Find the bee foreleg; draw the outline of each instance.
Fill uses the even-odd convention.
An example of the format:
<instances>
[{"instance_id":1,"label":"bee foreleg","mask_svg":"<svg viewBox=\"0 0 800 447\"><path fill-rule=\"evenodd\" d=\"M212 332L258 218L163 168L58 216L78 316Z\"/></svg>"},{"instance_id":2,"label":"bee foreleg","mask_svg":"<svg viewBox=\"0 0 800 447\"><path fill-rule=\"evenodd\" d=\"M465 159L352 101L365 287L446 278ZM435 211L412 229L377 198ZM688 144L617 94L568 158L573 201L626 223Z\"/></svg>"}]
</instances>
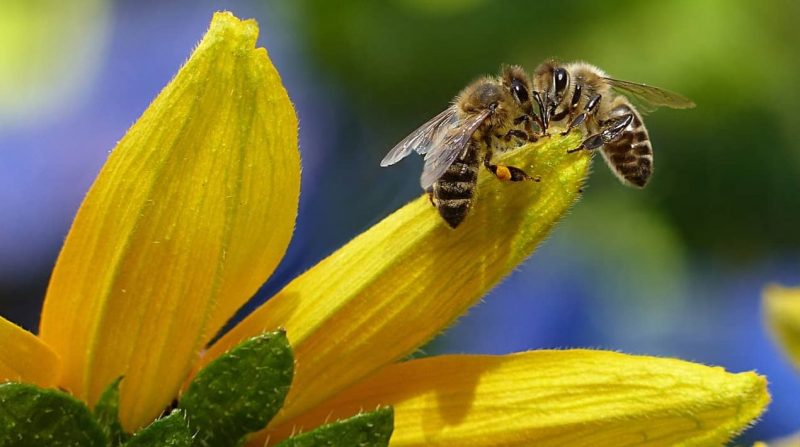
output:
<instances>
[{"instance_id":1,"label":"bee foreleg","mask_svg":"<svg viewBox=\"0 0 800 447\"><path fill-rule=\"evenodd\" d=\"M533 91L532 95L539 109L539 114L538 116L534 114L533 118L537 123L540 126L543 136L550 136L547 132L549 123L549 117L547 108L545 105L541 95L538 91Z\"/></svg>"},{"instance_id":2,"label":"bee foreleg","mask_svg":"<svg viewBox=\"0 0 800 447\"><path fill-rule=\"evenodd\" d=\"M537 141L543 130L539 132L534 131L533 126L534 121L540 129L544 129L544 125L540 118L531 112L532 113L521 115L523 116L518 117L513 121L514 125L524 124L525 140L529 142L533 142ZM537 137L537 133L539 134Z\"/></svg>"},{"instance_id":3,"label":"bee foreleg","mask_svg":"<svg viewBox=\"0 0 800 447\"><path fill-rule=\"evenodd\" d=\"M628 113L612 120L604 122L600 132L589 136L577 148L566 151L569 153L577 152L583 149L589 150L593 150L615 140L621 136L625 129L629 126L633 119L633 114Z\"/></svg>"},{"instance_id":4,"label":"bee foreleg","mask_svg":"<svg viewBox=\"0 0 800 447\"><path fill-rule=\"evenodd\" d=\"M499 165L491 163L491 159L493 155L491 151L488 150L484 158L484 166L501 181L509 181L516 182L526 180L540 181L539 177L534 178L530 176L521 169L513 166Z\"/></svg>"},{"instance_id":5,"label":"bee foreleg","mask_svg":"<svg viewBox=\"0 0 800 447\"><path fill-rule=\"evenodd\" d=\"M511 129L502 137L504 141L508 142L515 137L524 141L536 141L534 140L530 140L529 134L523 130L517 129Z\"/></svg>"},{"instance_id":6,"label":"bee foreleg","mask_svg":"<svg viewBox=\"0 0 800 447\"><path fill-rule=\"evenodd\" d=\"M425 190L428 196L430 202L432 206L436 207L436 204L434 200L433 187L430 187Z\"/></svg>"},{"instance_id":7,"label":"bee foreleg","mask_svg":"<svg viewBox=\"0 0 800 447\"><path fill-rule=\"evenodd\" d=\"M514 125L518 125L524 123L528 124L531 120L532 119L530 115L524 114L514 119L513 122Z\"/></svg>"}]
</instances>

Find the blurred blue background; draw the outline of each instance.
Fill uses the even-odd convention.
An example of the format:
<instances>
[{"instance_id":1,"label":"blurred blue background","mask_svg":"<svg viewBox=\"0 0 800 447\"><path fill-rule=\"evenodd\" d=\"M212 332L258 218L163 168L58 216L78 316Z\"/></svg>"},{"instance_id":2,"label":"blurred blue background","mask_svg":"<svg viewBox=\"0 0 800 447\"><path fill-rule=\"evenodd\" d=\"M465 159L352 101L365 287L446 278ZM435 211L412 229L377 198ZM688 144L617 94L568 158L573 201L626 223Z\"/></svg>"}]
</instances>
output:
<instances>
[{"instance_id":1,"label":"blurred blue background","mask_svg":"<svg viewBox=\"0 0 800 447\"><path fill-rule=\"evenodd\" d=\"M247 309L252 309L292 278L418 194L419 159L381 170L377 164L387 149L423 121L440 111L460 88L479 75L496 72L501 63L519 63L531 71L543 58L586 59L617 77L666 87L691 97L699 106L692 111L658 111L646 119L656 153L656 172L649 187L642 191L626 189L597 161L585 197L533 256L453 327L422 350L422 355L447 352L502 353L539 348L591 347L682 358L742 371L754 369L768 376L774 401L764 418L742 440L769 439L800 430L800 376L770 341L762 323L759 297L766 283L800 284L800 145L796 132L800 116L799 4L788 0L757 4L749 1L593 2L549 2L468 0L322 1L129 1L77 0L71 2L6 0L0 3L0 314L34 330L50 271L79 203L110 150L182 64L205 31L213 11L227 8L240 17L255 17L261 25L260 44L268 49L299 111L304 172L298 226L287 258Z\"/></svg>"}]
</instances>

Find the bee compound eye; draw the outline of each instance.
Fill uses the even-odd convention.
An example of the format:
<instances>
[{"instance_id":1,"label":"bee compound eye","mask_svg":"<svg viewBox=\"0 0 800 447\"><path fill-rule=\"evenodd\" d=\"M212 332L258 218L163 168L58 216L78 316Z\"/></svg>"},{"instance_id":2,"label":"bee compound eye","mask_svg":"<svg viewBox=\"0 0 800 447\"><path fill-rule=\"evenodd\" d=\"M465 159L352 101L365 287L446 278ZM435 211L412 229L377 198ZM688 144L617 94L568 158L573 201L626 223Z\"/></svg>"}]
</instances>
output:
<instances>
[{"instance_id":1,"label":"bee compound eye","mask_svg":"<svg viewBox=\"0 0 800 447\"><path fill-rule=\"evenodd\" d=\"M568 80L568 74L566 70L562 68L556 68L553 73L553 79L556 96L560 96L566 88Z\"/></svg>"},{"instance_id":2,"label":"bee compound eye","mask_svg":"<svg viewBox=\"0 0 800 447\"><path fill-rule=\"evenodd\" d=\"M523 84L518 81L514 81L512 85L512 91L517 100L521 103L526 103L529 99L529 95L527 90Z\"/></svg>"}]
</instances>

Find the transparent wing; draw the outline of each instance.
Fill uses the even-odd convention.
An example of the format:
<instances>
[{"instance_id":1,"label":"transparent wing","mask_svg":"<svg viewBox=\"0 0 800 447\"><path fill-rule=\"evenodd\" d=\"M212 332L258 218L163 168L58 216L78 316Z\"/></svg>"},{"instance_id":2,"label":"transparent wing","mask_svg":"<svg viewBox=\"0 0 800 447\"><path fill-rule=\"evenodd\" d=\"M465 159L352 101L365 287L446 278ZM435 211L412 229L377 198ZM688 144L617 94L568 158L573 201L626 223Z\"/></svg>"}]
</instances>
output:
<instances>
[{"instance_id":1,"label":"transparent wing","mask_svg":"<svg viewBox=\"0 0 800 447\"><path fill-rule=\"evenodd\" d=\"M659 88L643 84L609 78L605 78L611 86L623 94L637 101L641 109L645 111L652 111L662 106L677 109L693 108L696 104L682 95Z\"/></svg>"},{"instance_id":2,"label":"transparent wing","mask_svg":"<svg viewBox=\"0 0 800 447\"><path fill-rule=\"evenodd\" d=\"M427 189L435 183L453 163L466 149L472 136L478 128L491 113L488 109L472 115L457 123L446 132L440 133L431 144L429 152L425 155L425 163L420 181L422 188Z\"/></svg>"},{"instance_id":3,"label":"transparent wing","mask_svg":"<svg viewBox=\"0 0 800 447\"><path fill-rule=\"evenodd\" d=\"M389 166L404 158L414 151L420 154L425 154L430 150L432 143L440 133L446 132L458 122L456 107L450 107L433 118L421 126L406 137L390 150L380 163L380 166L384 167Z\"/></svg>"}]
</instances>

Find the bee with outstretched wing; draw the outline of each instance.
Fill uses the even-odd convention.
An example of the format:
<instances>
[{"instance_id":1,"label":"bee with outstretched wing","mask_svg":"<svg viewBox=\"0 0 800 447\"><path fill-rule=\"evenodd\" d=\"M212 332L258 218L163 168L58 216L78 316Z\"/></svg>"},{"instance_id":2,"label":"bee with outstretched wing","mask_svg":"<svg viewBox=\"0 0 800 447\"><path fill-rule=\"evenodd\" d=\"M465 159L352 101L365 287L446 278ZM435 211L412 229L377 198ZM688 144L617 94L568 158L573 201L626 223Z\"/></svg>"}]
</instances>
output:
<instances>
[{"instance_id":1,"label":"bee with outstretched wing","mask_svg":"<svg viewBox=\"0 0 800 447\"><path fill-rule=\"evenodd\" d=\"M431 201L442 217L452 228L456 228L466 217L473 202L480 162L500 180L520 181L532 178L520 168L491 163L494 151L503 151L536 138L531 125L533 120L529 79L519 67L505 67L499 78L483 78L470 85L461 92L450 107L418 128L389 151L380 164L385 167L393 164L414 152L424 155L424 166L420 181L422 188L430 194Z\"/></svg>"},{"instance_id":2,"label":"bee with outstretched wing","mask_svg":"<svg viewBox=\"0 0 800 447\"><path fill-rule=\"evenodd\" d=\"M576 127L585 128L587 135L581 145L571 151L600 149L610 168L625 185L644 188L653 171L653 153L650 138L640 113L652 111L661 106L680 109L695 107L694 103L683 96L657 87L610 78L600 69L587 63L579 62L562 65L554 61L546 61L535 70L533 78L533 90L544 95L541 106L545 128L551 123L563 123L567 129L561 134L566 134Z\"/></svg>"}]
</instances>

